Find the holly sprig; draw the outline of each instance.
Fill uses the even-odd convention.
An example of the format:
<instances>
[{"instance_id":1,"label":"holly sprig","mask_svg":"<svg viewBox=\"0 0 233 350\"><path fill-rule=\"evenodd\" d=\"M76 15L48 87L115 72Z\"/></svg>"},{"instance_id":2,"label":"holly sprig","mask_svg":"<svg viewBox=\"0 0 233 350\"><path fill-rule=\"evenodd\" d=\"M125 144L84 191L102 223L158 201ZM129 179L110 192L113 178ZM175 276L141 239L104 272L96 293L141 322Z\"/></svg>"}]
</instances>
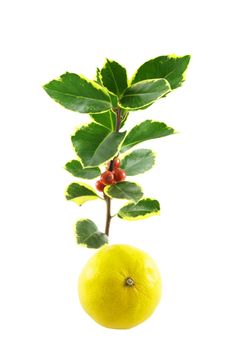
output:
<instances>
[{"instance_id":1,"label":"holly sprig","mask_svg":"<svg viewBox=\"0 0 233 350\"><path fill-rule=\"evenodd\" d=\"M151 120L145 120L131 129L122 131L129 116L129 112L148 108L157 100L168 95L173 90L181 86L185 79L185 75L190 59L189 55L181 56L169 55L157 57L142 64L129 81L126 70L120 63L107 59L102 69L97 68L95 80L90 80L81 75L67 72L43 86L49 96L64 107L75 112L90 114L91 121L87 124L78 128L72 136L71 140L76 154L76 159L69 161L65 166L66 170L77 178L90 180L98 178L95 186L99 193L91 186L84 182L74 182L66 188L66 198L80 205L91 200L106 200L106 223L104 231L100 231L94 222L88 219L80 219L75 226L77 243L85 245L90 248L98 248L108 242L110 223L112 218L111 209L111 201L116 198L128 201L119 211L116 216L124 220L141 220L160 213L160 204L156 199L144 197L143 190L139 184L129 181L128 177L143 173L151 169L155 162L155 155L152 150L142 148L131 150L136 146L145 141L174 134L175 130L162 122Z\"/></svg>"}]
</instances>

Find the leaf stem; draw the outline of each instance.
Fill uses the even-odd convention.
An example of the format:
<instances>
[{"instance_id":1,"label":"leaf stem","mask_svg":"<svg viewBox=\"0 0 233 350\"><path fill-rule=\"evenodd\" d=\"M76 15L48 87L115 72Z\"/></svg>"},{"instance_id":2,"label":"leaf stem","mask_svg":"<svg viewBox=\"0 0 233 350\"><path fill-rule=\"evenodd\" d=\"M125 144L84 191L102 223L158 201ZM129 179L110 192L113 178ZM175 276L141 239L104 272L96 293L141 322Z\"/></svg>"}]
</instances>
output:
<instances>
[{"instance_id":1,"label":"leaf stem","mask_svg":"<svg viewBox=\"0 0 233 350\"><path fill-rule=\"evenodd\" d=\"M104 198L106 202L106 216L105 233L108 237L109 235L110 225L112 217L111 214L111 198L105 194L104 193ZM121 110L122 109L118 108L115 110L116 118L116 123L115 132L119 132L121 123ZM113 169L113 163L114 159L113 158L110 162L109 169L111 172Z\"/></svg>"}]
</instances>

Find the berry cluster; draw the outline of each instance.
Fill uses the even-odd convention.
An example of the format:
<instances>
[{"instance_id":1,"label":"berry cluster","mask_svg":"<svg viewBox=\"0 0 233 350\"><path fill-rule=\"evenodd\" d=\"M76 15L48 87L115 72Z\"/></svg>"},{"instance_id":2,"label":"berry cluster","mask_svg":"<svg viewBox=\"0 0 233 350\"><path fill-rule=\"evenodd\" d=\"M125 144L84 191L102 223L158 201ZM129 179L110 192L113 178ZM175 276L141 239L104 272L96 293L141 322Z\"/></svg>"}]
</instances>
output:
<instances>
[{"instance_id":1,"label":"berry cluster","mask_svg":"<svg viewBox=\"0 0 233 350\"><path fill-rule=\"evenodd\" d=\"M117 156L117 158L114 158L112 166L110 161L107 165L107 170L102 173L99 180L96 183L96 189L101 192L103 191L105 186L108 185L114 184L118 182L124 181L126 177L126 174L124 170L120 168L120 160ZM109 169L112 167L112 170Z\"/></svg>"}]
</instances>

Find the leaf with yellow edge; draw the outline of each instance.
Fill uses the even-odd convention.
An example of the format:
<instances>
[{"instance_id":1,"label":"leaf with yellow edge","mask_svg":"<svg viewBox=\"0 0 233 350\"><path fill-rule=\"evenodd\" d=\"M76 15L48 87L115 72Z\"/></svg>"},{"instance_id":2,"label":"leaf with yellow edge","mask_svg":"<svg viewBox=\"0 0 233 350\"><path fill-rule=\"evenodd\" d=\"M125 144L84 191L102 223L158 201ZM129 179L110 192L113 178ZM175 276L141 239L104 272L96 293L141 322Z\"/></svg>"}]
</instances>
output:
<instances>
[{"instance_id":1,"label":"leaf with yellow edge","mask_svg":"<svg viewBox=\"0 0 233 350\"><path fill-rule=\"evenodd\" d=\"M125 90L119 104L123 109L130 110L137 110L143 108L149 107L152 103L166 94L171 91L170 85L166 79L146 79L148 80L140 81L132 85Z\"/></svg>"},{"instance_id":2,"label":"leaf with yellow edge","mask_svg":"<svg viewBox=\"0 0 233 350\"><path fill-rule=\"evenodd\" d=\"M97 249L103 245L108 243L108 239L107 235L99 231L97 227L94 222L88 219L81 219L76 223L75 227L75 231L77 243L81 245L84 245L89 248L93 248Z\"/></svg>"},{"instance_id":3,"label":"leaf with yellow edge","mask_svg":"<svg viewBox=\"0 0 233 350\"><path fill-rule=\"evenodd\" d=\"M126 135L126 131L124 132L112 132L103 126L93 122L86 125L81 126L75 133L71 138L74 148L84 167L93 167L98 166L103 163L113 158L117 154L124 139Z\"/></svg>"},{"instance_id":4,"label":"leaf with yellow edge","mask_svg":"<svg viewBox=\"0 0 233 350\"><path fill-rule=\"evenodd\" d=\"M121 168L125 170L127 176L133 176L139 174L141 174L151 169L153 166L155 162L155 154L149 149L136 149L130 153L125 156L121 161Z\"/></svg>"},{"instance_id":5,"label":"leaf with yellow edge","mask_svg":"<svg viewBox=\"0 0 233 350\"><path fill-rule=\"evenodd\" d=\"M100 177L100 170L98 167L94 167L84 168L79 160L71 160L70 162L66 163L65 168L68 172L69 172L74 176L79 178L88 179L93 179L98 177L99 175Z\"/></svg>"},{"instance_id":6,"label":"leaf with yellow edge","mask_svg":"<svg viewBox=\"0 0 233 350\"><path fill-rule=\"evenodd\" d=\"M189 55L182 56L172 55L165 56L160 56L150 60L146 62L141 66L139 68L134 75L131 81L131 85L147 79L155 79L164 78L168 81L170 85L172 90L176 88L180 87L185 79L185 73L187 69L191 56Z\"/></svg>"},{"instance_id":7,"label":"leaf with yellow edge","mask_svg":"<svg viewBox=\"0 0 233 350\"><path fill-rule=\"evenodd\" d=\"M114 112L110 110L104 113L96 114L92 114L90 115L91 117L96 123L101 125L105 127L111 131L114 131L116 126L116 117Z\"/></svg>"},{"instance_id":8,"label":"leaf with yellow edge","mask_svg":"<svg viewBox=\"0 0 233 350\"><path fill-rule=\"evenodd\" d=\"M66 191L66 193L65 195L67 200L71 200L77 204L81 206L84 203L90 200L94 200L100 198L97 193L96 193L92 187L84 183L78 182L80 183L73 183L69 185Z\"/></svg>"},{"instance_id":9,"label":"leaf with yellow edge","mask_svg":"<svg viewBox=\"0 0 233 350\"><path fill-rule=\"evenodd\" d=\"M64 107L70 110L75 111L82 113L98 113L107 111L112 108L112 103L108 91L95 82L91 81L80 75L72 73L67 72L56 79L51 81L47 84L44 85L44 89L50 97L60 104Z\"/></svg>"},{"instance_id":10,"label":"leaf with yellow edge","mask_svg":"<svg viewBox=\"0 0 233 350\"><path fill-rule=\"evenodd\" d=\"M141 199L138 203L134 204L135 203L130 203L122 207L117 214L119 218L130 221L133 220L140 220L145 219L152 216L157 215L160 213L160 205L158 201L154 199L148 198L143 198L145 199Z\"/></svg>"},{"instance_id":11,"label":"leaf with yellow edge","mask_svg":"<svg viewBox=\"0 0 233 350\"><path fill-rule=\"evenodd\" d=\"M138 202L143 195L143 193L141 187L137 184L132 182L126 181L122 181L124 182L120 182L113 185L109 185L104 188L104 193L111 198L123 199L127 199L136 202Z\"/></svg>"},{"instance_id":12,"label":"leaf with yellow edge","mask_svg":"<svg viewBox=\"0 0 233 350\"><path fill-rule=\"evenodd\" d=\"M126 69L116 62L108 59L107 58L104 66L101 70L101 75L103 84L109 91L118 96L121 96L124 91L127 87L128 86L127 75Z\"/></svg>"}]
</instances>

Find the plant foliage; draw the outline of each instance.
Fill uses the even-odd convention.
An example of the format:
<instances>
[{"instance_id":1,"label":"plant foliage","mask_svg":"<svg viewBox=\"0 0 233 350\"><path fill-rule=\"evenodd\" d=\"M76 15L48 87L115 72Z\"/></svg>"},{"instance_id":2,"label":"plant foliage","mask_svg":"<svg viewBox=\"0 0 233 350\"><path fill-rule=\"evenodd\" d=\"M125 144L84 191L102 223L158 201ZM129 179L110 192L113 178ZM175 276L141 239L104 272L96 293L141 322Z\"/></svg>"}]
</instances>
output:
<instances>
[{"instance_id":1,"label":"plant foliage","mask_svg":"<svg viewBox=\"0 0 233 350\"><path fill-rule=\"evenodd\" d=\"M97 188L103 194L98 194L90 184L82 182L73 182L66 189L66 199L80 205L88 201L101 199L107 202L107 212L105 232L101 232L93 221L86 219L81 219L76 223L75 230L77 242L90 248L98 248L108 242L109 225L112 217L110 213L110 202L114 199L122 199L128 202L117 212L118 218L131 221L143 219L160 214L160 203L153 198L143 197L143 190L139 184L125 180L125 176L135 176L150 170L155 165L155 154L152 150L144 148L131 149L140 143L174 134L175 130L164 123L156 120L143 120L129 131L125 129L130 112L148 108L159 99L165 97L175 89L179 88L183 84L190 59L190 55L180 56L168 55L154 58L141 65L130 80L128 78L127 71L122 65L115 61L107 59L101 69L97 68L96 77L92 80L75 73L66 73L44 85L44 89L50 97L65 108L76 112L89 114L89 122L78 127L71 138L72 144L77 158L66 163L65 168L72 176L89 181L103 175L106 179L100 178ZM120 168L113 168L117 158ZM110 182L104 184L105 180Z\"/></svg>"}]
</instances>

